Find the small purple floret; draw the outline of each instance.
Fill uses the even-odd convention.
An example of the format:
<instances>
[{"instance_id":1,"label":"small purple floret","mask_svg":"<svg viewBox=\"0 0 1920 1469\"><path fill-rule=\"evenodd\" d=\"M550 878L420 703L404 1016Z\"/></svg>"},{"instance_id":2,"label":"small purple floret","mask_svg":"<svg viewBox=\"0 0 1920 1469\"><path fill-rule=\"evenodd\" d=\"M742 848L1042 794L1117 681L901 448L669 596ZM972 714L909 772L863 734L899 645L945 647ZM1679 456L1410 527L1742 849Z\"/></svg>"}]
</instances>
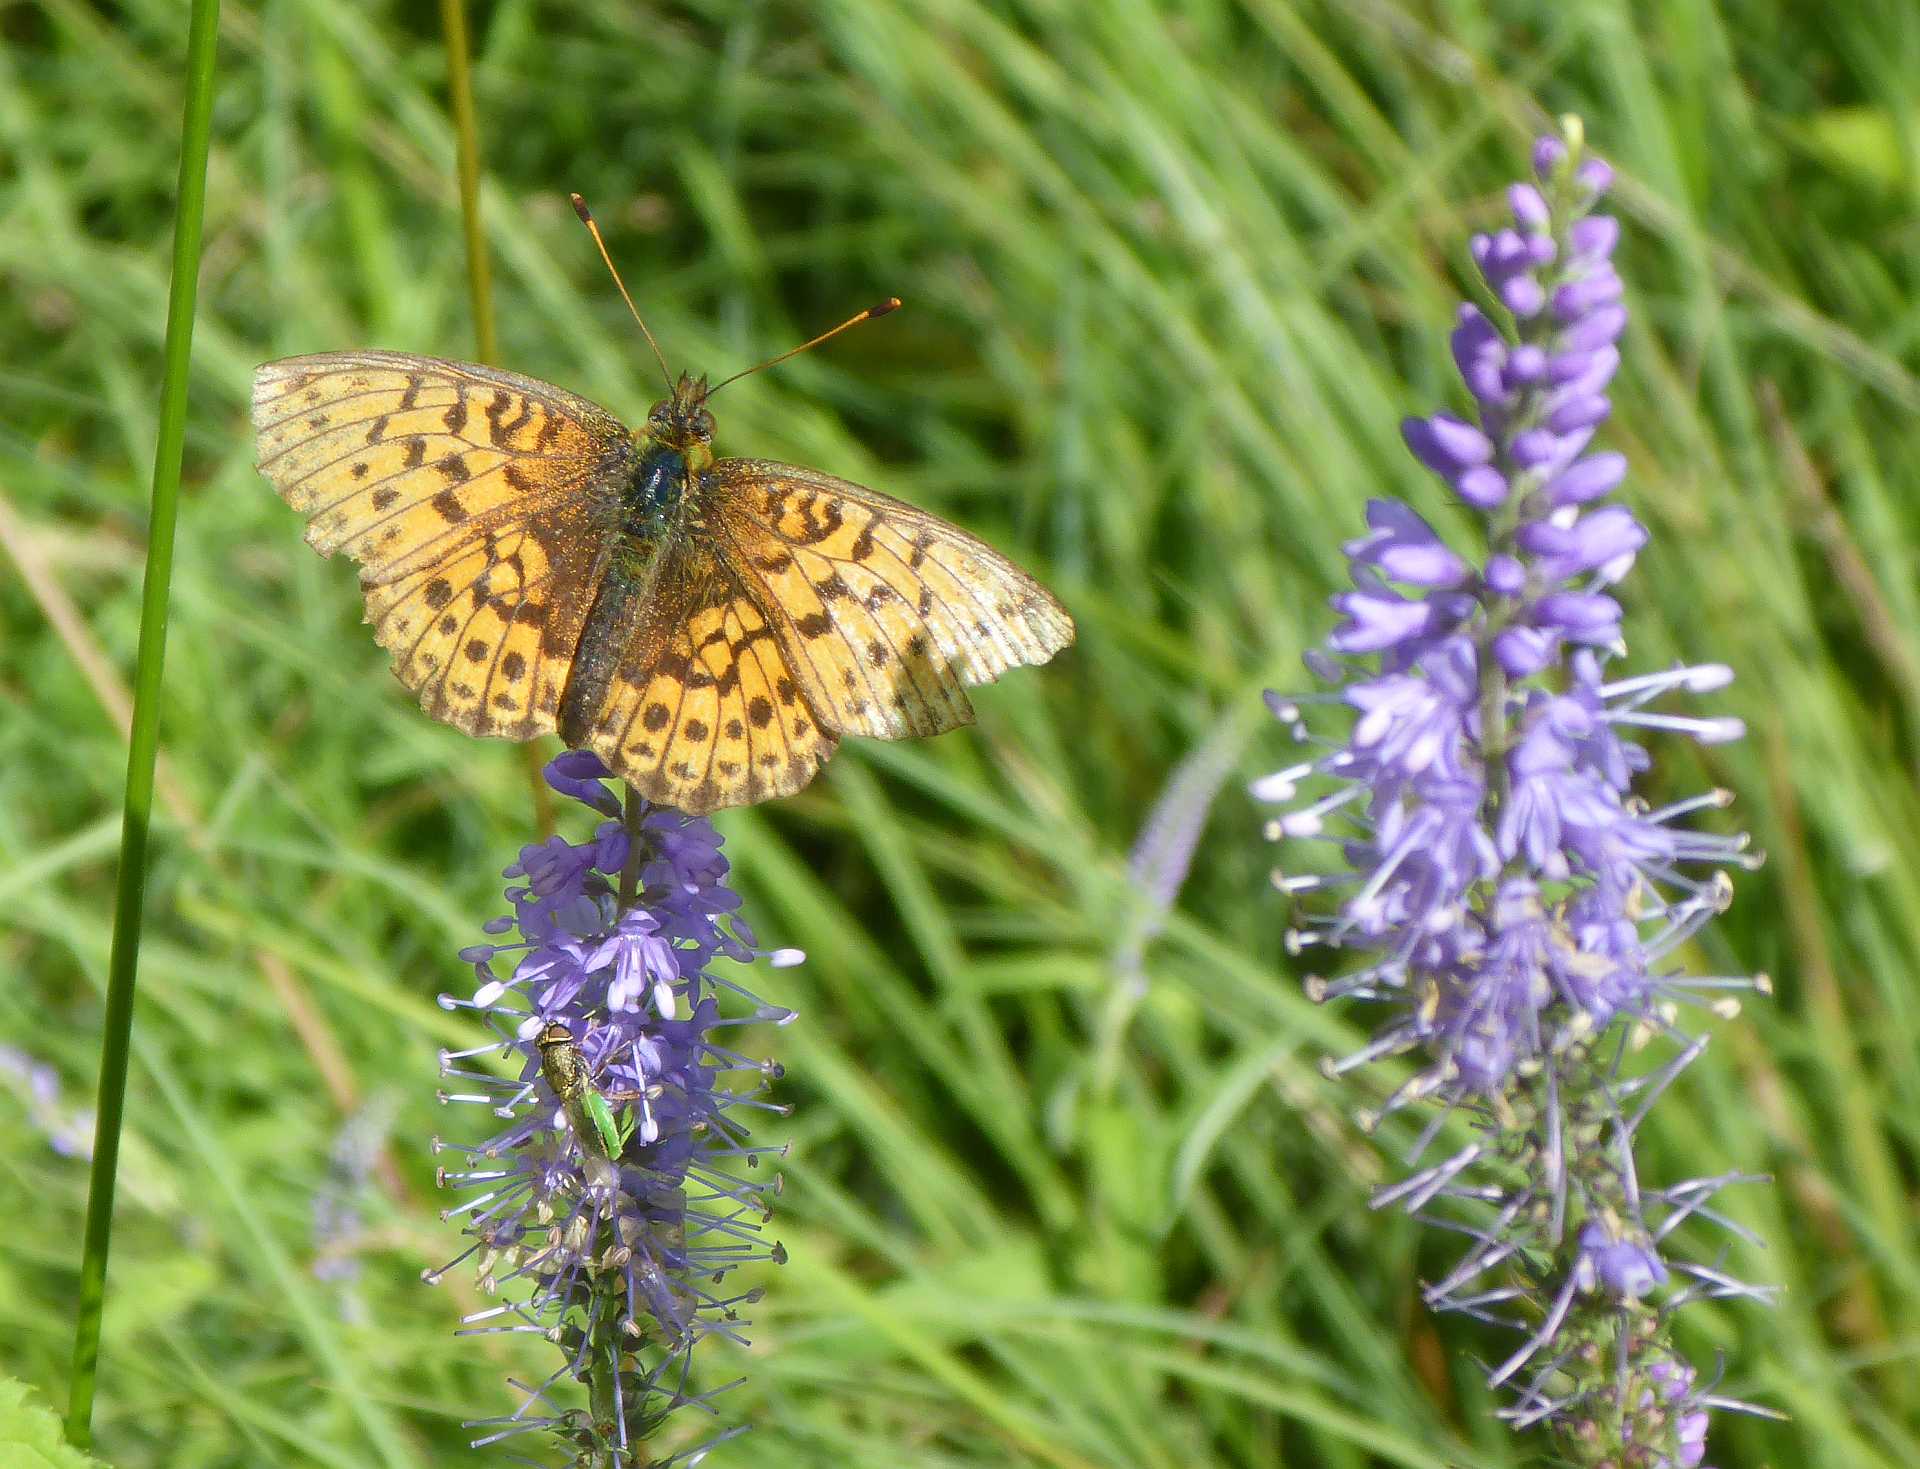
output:
<instances>
[{"instance_id":1,"label":"small purple floret","mask_svg":"<svg viewBox=\"0 0 1920 1469\"><path fill-rule=\"evenodd\" d=\"M1550 212L1545 198L1535 186L1525 183L1517 183L1510 186L1508 193L1510 208L1517 223L1531 231L1545 231L1550 221Z\"/></svg>"},{"instance_id":2,"label":"small purple floret","mask_svg":"<svg viewBox=\"0 0 1920 1469\"><path fill-rule=\"evenodd\" d=\"M1467 563L1444 544L1431 527L1409 507L1397 501L1375 499L1367 505L1367 518L1371 531L1367 537L1348 543L1344 551L1353 562L1374 565L1389 579L1416 586L1446 588L1458 586L1471 575Z\"/></svg>"},{"instance_id":3,"label":"small purple floret","mask_svg":"<svg viewBox=\"0 0 1920 1469\"><path fill-rule=\"evenodd\" d=\"M1479 465L1464 471L1452 480L1453 487L1464 502L1477 509L1492 509L1504 503L1511 491L1507 477L1490 465Z\"/></svg>"},{"instance_id":4,"label":"small purple floret","mask_svg":"<svg viewBox=\"0 0 1920 1469\"><path fill-rule=\"evenodd\" d=\"M1613 451L1591 455L1577 461L1546 485L1544 492L1554 506L1564 506L1581 504L1609 493L1623 481L1627 466L1625 456Z\"/></svg>"}]
</instances>

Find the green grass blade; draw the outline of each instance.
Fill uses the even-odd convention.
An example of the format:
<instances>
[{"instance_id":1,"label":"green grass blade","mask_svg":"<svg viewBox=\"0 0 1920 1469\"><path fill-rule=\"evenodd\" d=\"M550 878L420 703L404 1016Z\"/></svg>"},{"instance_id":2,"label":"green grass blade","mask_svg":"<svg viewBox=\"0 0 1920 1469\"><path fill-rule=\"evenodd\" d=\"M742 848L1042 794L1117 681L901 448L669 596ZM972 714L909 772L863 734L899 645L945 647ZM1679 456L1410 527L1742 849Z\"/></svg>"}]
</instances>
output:
<instances>
[{"instance_id":1,"label":"green grass blade","mask_svg":"<svg viewBox=\"0 0 1920 1469\"><path fill-rule=\"evenodd\" d=\"M493 364L497 358L497 342L489 258L481 215L478 129L472 82L471 45L464 0L442 0L441 13L446 42L450 104L454 123L458 176L470 303L477 354L480 361Z\"/></svg>"},{"instance_id":2,"label":"green grass blade","mask_svg":"<svg viewBox=\"0 0 1920 1469\"><path fill-rule=\"evenodd\" d=\"M67 1425L68 1440L81 1448L90 1445L102 1319L145 892L147 846L154 794L162 681L177 512L184 446L192 336L200 261L213 97L218 0L193 0L188 26L187 75L158 438L153 475L150 518L97 1105L97 1125L85 1231Z\"/></svg>"},{"instance_id":3,"label":"green grass blade","mask_svg":"<svg viewBox=\"0 0 1920 1469\"><path fill-rule=\"evenodd\" d=\"M472 76L471 42L465 0L442 0L441 13L446 45L450 108L452 113L469 301L477 361L497 364L498 346L490 261L482 212L479 134ZM555 819L554 799L541 774L542 756L537 745L528 745L522 752L531 798L535 828L542 837L553 835Z\"/></svg>"}]
</instances>

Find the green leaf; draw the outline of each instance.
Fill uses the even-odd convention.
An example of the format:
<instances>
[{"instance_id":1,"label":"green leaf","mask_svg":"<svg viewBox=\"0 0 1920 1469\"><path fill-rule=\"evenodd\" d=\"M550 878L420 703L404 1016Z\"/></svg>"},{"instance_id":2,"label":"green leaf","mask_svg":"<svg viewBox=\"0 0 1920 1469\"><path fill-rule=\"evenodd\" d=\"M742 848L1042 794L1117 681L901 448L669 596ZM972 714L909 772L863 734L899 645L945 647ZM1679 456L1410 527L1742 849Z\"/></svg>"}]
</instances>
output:
<instances>
[{"instance_id":1,"label":"green leaf","mask_svg":"<svg viewBox=\"0 0 1920 1469\"><path fill-rule=\"evenodd\" d=\"M0 1461L13 1469L87 1469L102 1462L65 1442L61 1421L52 1410L43 1405L27 1385L12 1379L0 1379Z\"/></svg>"}]
</instances>

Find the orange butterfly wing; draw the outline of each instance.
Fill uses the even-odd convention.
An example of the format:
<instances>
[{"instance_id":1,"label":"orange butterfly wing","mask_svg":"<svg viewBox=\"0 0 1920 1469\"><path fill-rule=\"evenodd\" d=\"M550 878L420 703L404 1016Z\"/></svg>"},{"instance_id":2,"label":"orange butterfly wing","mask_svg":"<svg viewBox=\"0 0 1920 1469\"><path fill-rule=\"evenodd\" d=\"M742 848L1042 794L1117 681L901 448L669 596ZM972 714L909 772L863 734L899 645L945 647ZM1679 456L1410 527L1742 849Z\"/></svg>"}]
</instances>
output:
<instances>
[{"instance_id":1,"label":"orange butterfly wing","mask_svg":"<svg viewBox=\"0 0 1920 1469\"><path fill-rule=\"evenodd\" d=\"M618 488L632 456L631 437L617 419L587 400L535 380L485 367L395 353L363 351L311 355L269 363L256 371L253 395L259 466L288 504L308 516L307 540L325 556L343 550L360 563L366 614L400 677L428 713L470 733L525 740L550 731L618 511Z\"/></svg>"},{"instance_id":2,"label":"orange butterfly wing","mask_svg":"<svg viewBox=\"0 0 1920 1469\"><path fill-rule=\"evenodd\" d=\"M631 599L625 650L584 742L646 798L696 815L789 794L807 784L836 747L836 738L802 694L773 617L691 525L661 551L649 584Z\"/></svg>"},{"instance_id":3,"label":"orange butterfly wing","mask_svg":"<svg viewBox=\"0 0 1920 1469\"><path fill-rule=\"evenodd\" d=\"M586 742L648 798L695 813L787 795L808 783L845 733L891 738L937 733L973 718L964 687L990 681L1014 665L1043 662L1073 639L1072 619L1042 587L984 543L924 511L830 476L767 461L723 458L700 475L688 517L658 554L657 570L633 598L625 653Z\"/></svg>"},{"instance_id":4,"label":"orange butterfly wing","mask_svg":"<svg viewBox=\"0 0 1920 1469\"><path fill-rule=\"evenodd\" d=\"M740 581L768 611L808 703L835 733L897 738L938 733L973 719L964 687L991 682L1012 667L1043 663L1073 640L1075 628L1066 610L1037 582L979 539L914 506L832 476L771 461L723 458L705 476L714 489L711 532Z\"/></svg>"},{"instance_id":5,"label":"orange butterfly wing","mask_svg":"<svg viewBox=\"0 0 1920 1469\"><path fill-rule=\"evenodd\" d=\"M288 503L308 516L307 540L326 555L342 549L359 561L367 614L400 677L430 714L470 733L524 739L553 731L577 656L592 656L594 708L579 737L650 800L696 814L788 794L807 784L847 732L891 739L941 732L973 718L965 690L1018 665L1042 663L1073 640L1073 621L1045 589L984 543L920 509L834 477L764 460L720 459L697 474L682 515L656 548L623 542L621 496L635 463L635 440L614 416L572 393L509 372L395 353L347 352L286 359L258 369L253 396L260 467ZM593 618L594 650L579 647L598 597L614 597L614 615Z\"/></svg>"}]
</instances>

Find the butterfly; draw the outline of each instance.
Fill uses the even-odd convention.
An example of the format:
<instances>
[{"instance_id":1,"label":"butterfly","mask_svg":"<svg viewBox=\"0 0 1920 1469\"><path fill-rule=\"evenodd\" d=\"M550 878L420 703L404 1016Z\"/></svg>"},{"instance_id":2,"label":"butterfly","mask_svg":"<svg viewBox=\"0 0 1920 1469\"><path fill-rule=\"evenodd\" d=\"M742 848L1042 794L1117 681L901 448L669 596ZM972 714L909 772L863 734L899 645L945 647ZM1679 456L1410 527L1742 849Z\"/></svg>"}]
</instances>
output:
<instances>
[{"instance_id":1,"label":"butterfly","mask_svg":"<svg viewBox=\"0 0 1920 1469\"><path fill-rule=\"evenodd\" d=\"M538 380L488 367L378 350L289 357L257 368L251 397L260 471L307 521L306 540L324 556L343 551L359 563L366 619L425 712L470 734L524 740L555 732L571 748L590 749L648 800L697 815L802 789L847 734L890 739L936 734L972 720L966 686L988 683L1013 666L1041 664L1074 639L1072 618L1042 586L979 539L910 504L811 469L760 459L714 457L708 380L682 374L636 432L589 400Z\"/></svg>"}]
</instances>

